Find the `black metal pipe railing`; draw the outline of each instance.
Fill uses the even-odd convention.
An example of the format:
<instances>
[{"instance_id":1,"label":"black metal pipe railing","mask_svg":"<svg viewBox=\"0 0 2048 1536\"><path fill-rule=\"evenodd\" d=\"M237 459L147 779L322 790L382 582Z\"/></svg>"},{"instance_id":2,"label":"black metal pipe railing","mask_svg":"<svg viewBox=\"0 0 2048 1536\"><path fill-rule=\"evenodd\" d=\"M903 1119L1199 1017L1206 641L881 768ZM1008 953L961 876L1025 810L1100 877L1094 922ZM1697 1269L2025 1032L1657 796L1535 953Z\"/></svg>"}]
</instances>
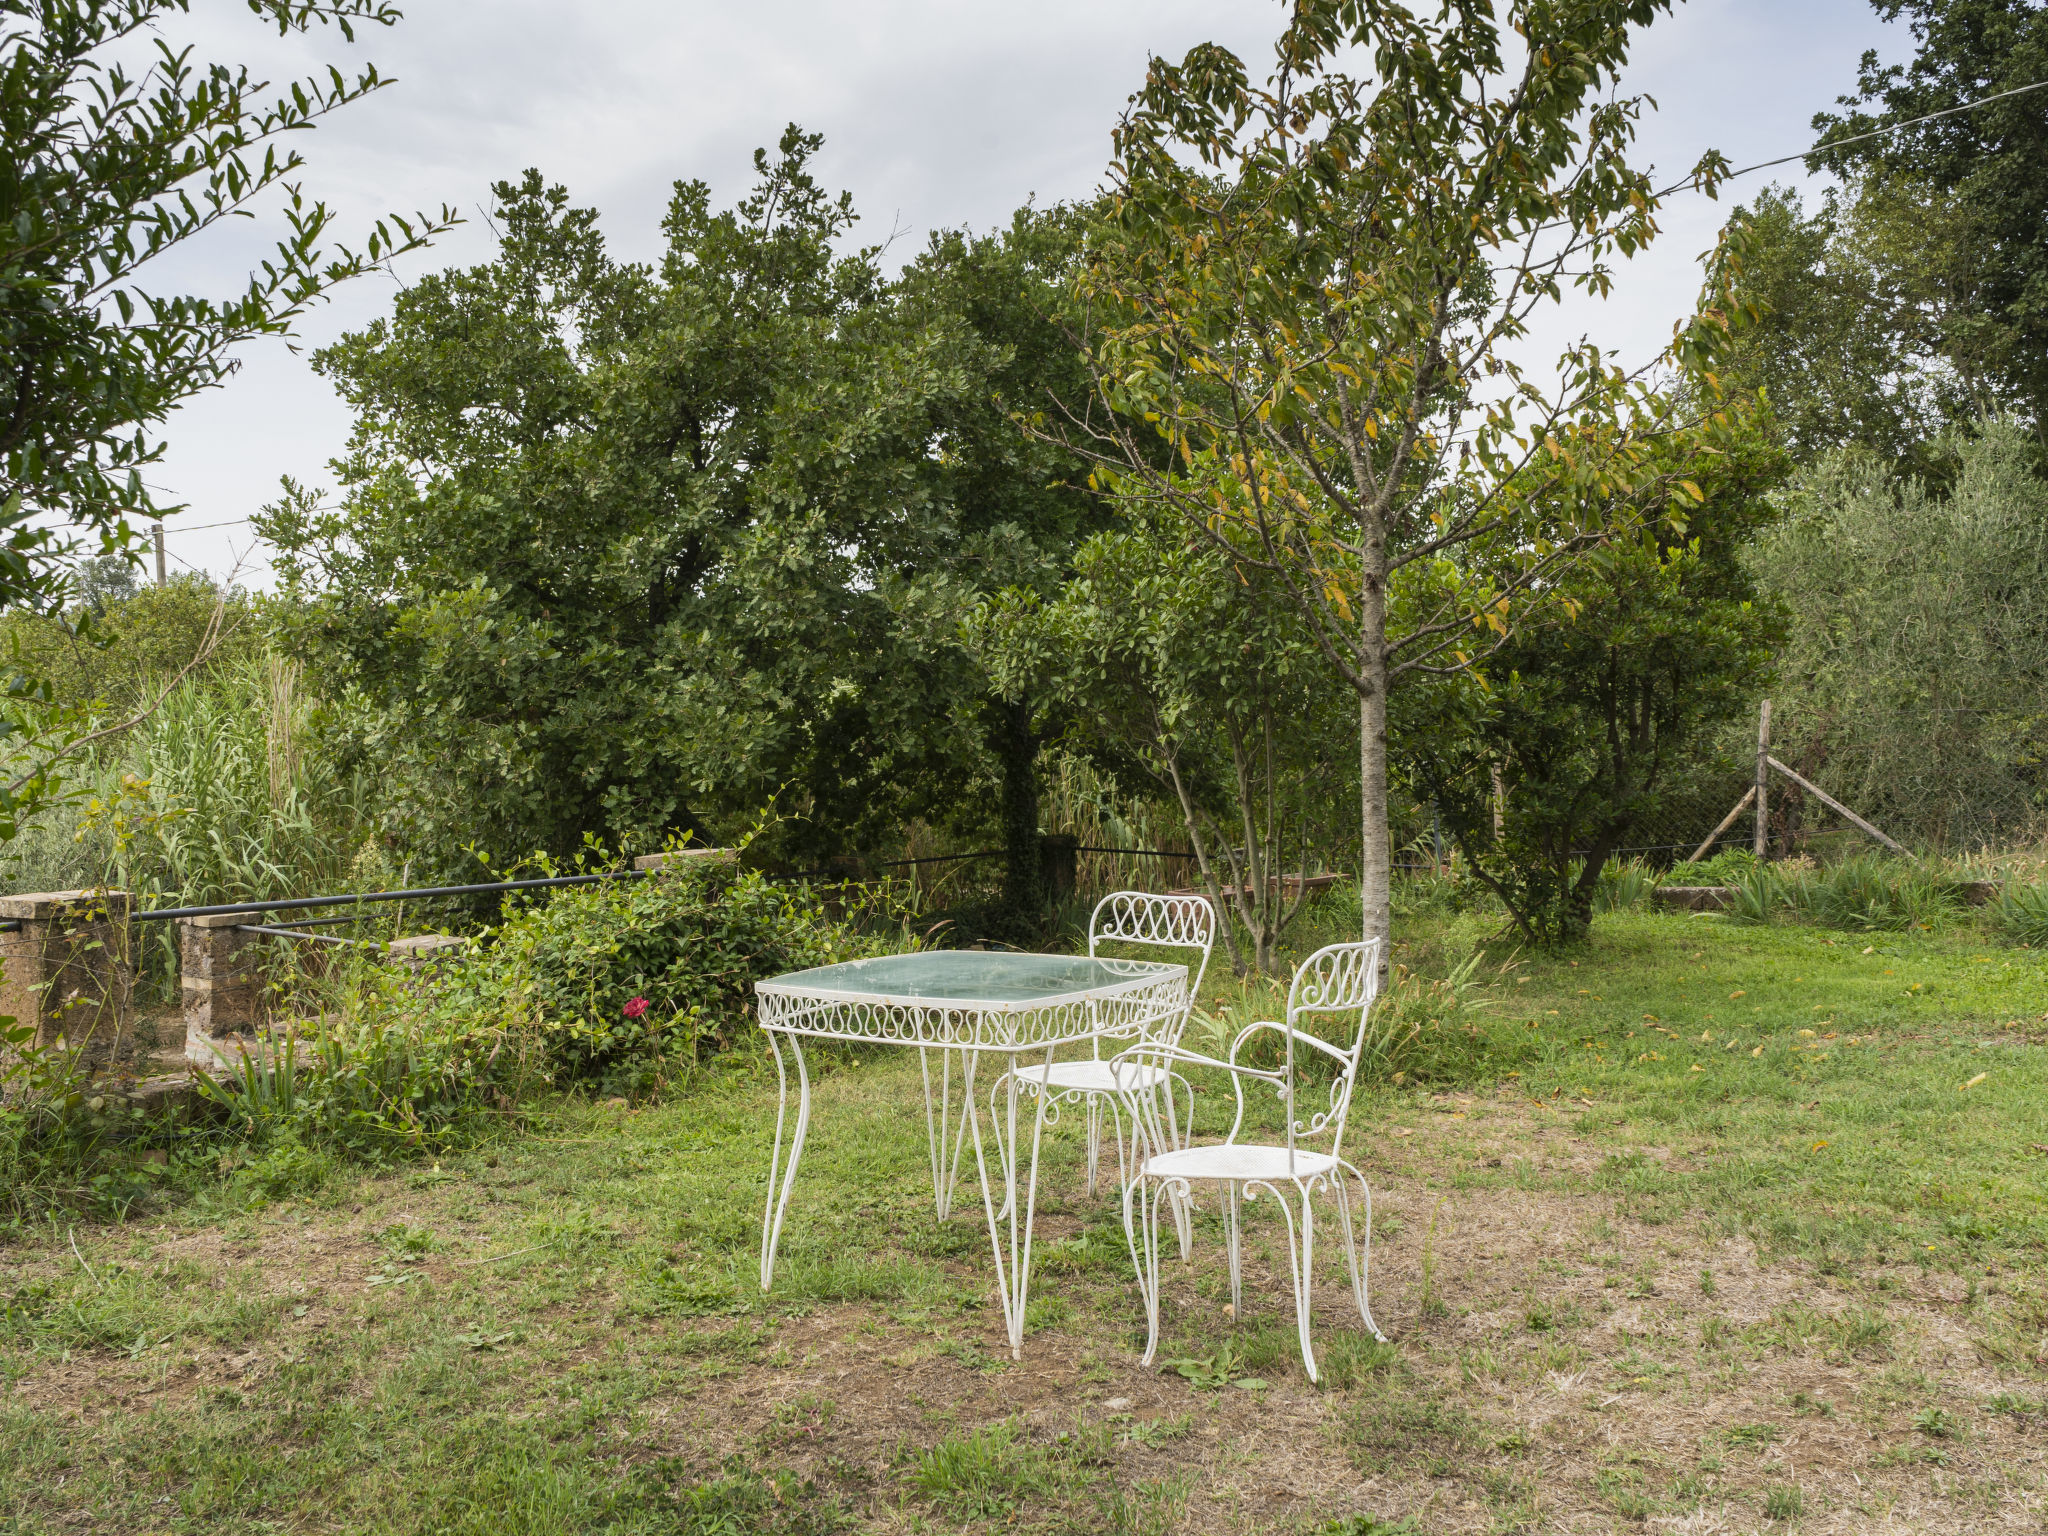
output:
<instances>
[{"instance_id":1,"label":"black metal pipe railing","mask_svg":"<svg viewBox=\"0 0 2048 1536\"><path fill-rule=\"evenodd\" d=\"M234 931L270 936L286 937L333 945L381 949L385 946L373 942L307 932L301 929L251 924L237 924Z\"/></svg>"},{"instance_id":2,"label":"black metal pipe railing","mask_svg":"<svg viewBox=\"0 0 2048 1536\"><path fill-rule=\"evenodd\" d=\"M646 871L622 870L595 874L416 889L170 908L134 913L134 921L166 920L238 914L248 912L271 912L336 906L364 902L418 899L486 894L518 890L558 887L645 876Z\"/></svg>"}]
</instances>

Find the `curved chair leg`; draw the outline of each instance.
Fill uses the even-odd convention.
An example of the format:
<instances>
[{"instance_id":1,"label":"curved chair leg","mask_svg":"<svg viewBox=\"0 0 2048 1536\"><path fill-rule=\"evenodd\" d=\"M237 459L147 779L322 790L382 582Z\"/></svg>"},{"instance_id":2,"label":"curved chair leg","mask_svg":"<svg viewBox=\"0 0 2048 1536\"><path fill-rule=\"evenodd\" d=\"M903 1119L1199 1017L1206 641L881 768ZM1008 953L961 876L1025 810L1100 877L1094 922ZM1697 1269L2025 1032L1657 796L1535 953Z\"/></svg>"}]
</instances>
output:
<instances>
[{"instance_id":1,"label":"curved chair leg","mask_svg":"<svg viewBox=\"0 0 2048 1536\"><path fill-rule=\"evenodd\" d=\"M787 1041L795 1058L799 1086L798 1105L786 1169L781 1167L782 1139L788 1104L788 1078L774 1030L766 1033L778 1068L779 1101L760 1254L760 1278L763 1291L769 1289L779 1238L806 1136L810 1106L807 1066L799 1039L792 1034ZM782 1173L778 1190L777 1171Z\"/></svg>"},{"instance_id":2,"label":"curved chair leg","mask_svg":"<svg viewBox=\"0 0 2048 1536\"><path fill-rule=\"evenodd\" d=\"M1096 1108L1098 1120L1104 1108L1108 1113L1117 1156L1119 1189L1127 1187L1130 1180L1131 1161L1126 1154L1124 1129L1117 1096L1113 1094L1090 1095L1090 1101Z\"/></svg>"},{"instance_id":3,"label":"curved chair leg","mask_svg":"<svg viewBox=\"0 0 2048 1536\"><path fill-rule=\"evenodd\" d=\"M1367 1329L1380 1342L1388 1341L1369 1310L1369 1262L1372 1226L1371 1198L1369 1185L1360 1171L1348 1163L1342 1163L1333 1180L1337 1196L1340 1224L1345 1244L1354 1298ZM1358 1180L1364 1200L1365 1226L1362 1246L1355 1240L1348 1191L1343 1179L1346 1171Z\"/></svg>"},{"instance_id":4,"label":"curved chair leg","mask_svg":"<svg viewBox=\"0 0 2048 1536\"><path fill-rule=\"evenodd\" d=\"M1243 1319L1242 1288L1240 1186L1234 1181L1226 1181L1224 1185L1224 1219L1233 1316L1241 1323Z\"/></svg>"},{"instance_id":5,"label":"curved chair leg","mask_svg":"<svg viewBox=\"0 0 2048 1536\"><path fill-rule=\"evenodd\" d=\"M1100 1096L1090 1092L1086 1096L1086 1140L1087 1194L1092 1197L1095 1193L1098 1185L1101 1145L1101 1111Z\"/></svg>"},{"instance_id":6,"label":"curved chair leg","mask_svg":"<svg viewBox=\"0 0 2048 1536\"><path fill-rule=\"evenodd\" d=\"M1123 1197L1125 1231L1147 1320L1147 1341L1140 1365L1150 1367L1158 1345L1160 1300L1157 1230L1157 1202L1164 1192L1141 1172L1125 1186Z\"/></svg>"},{"instance_id":7,"label":"curved chair leg","mask_svg":"<svg viewBox=\"0 0 2048 1536\"><path fill-rule=\"evenodd\" d=\"M1257 1180L1258 1186L1272 1194L1287 1228L1288 1250L1299 1343L1306 1372L1312 1384L1320 1381L1311 1341L1311 1287L1313 1236L1313 1220L1310 1194L1306 1186L1297 1180L1293 1184L1301 1199L1301 1221L1298 1234L1289 1200L1276 1185Z\"/></svg>"}]
</instances>

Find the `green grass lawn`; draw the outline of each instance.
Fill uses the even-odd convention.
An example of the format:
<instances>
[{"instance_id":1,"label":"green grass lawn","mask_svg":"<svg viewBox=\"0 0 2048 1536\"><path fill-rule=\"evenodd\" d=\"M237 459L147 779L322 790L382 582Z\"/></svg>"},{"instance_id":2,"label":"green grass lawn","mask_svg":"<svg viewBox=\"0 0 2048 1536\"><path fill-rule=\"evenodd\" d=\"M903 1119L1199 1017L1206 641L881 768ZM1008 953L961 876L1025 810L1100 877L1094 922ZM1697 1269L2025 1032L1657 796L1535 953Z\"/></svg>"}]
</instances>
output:
<instances>
[{"instance_id":1,"label":"green grass lawn","mask_svg":"<svg viewBox=\"0 0 2048 1536\"><path fill-rule=\"evenodd\" d=\"M1143 1324L1113 1195L1085 1196L1073 1127L1051 1137L1025 1357L1008 1359L978 1194L934 1219L915 1058L876 1050L830 1056L772 1293L754 1281L775 1086L763 1055L736 1056L646 1107L560 1101L525 1130L437 1165L364 1176L308 1156L185 1178L193 1198L117 1227L32 1227L1 1249L0 1531L638 1533L893 1531L2038 1531L2048 1517L2048 1283L2043 1282L2048 976L2034 951L1989 947L1974 931L1883 937L1616 913L1571 957L1488 955L1489 1001L1462 1038L1357 1102L1350 1148L1376 1187L1373 1298L1391 1347L1362 1334L1325 1223L1317 1263L1320 1389L1300 1371L1273 1215L1249 1211L1245 1317L1232 1319L1212 1200L1198 1216L1194 1262L1167 1267L1161 1355L1186 1369L1139 1370ZM1481 932L1471 916L1405 924L1402 961L1437 973ZM1220 1017L1272 1016L1281 991L1219 978L1204 1003Z\"/></svg>"}]
</instances>

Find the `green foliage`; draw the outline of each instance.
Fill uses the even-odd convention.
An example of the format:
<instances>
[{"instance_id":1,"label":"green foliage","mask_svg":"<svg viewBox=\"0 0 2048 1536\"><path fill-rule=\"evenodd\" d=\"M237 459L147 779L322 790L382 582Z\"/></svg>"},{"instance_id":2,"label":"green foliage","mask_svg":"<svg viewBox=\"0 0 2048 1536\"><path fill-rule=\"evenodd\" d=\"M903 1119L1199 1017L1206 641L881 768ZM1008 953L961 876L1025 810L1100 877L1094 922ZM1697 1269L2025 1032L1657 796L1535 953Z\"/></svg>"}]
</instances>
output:
<instances>
[{"instance_id":1,"label":"green foliage","mask_svg":"<svg viewBox=\"0 0 2048 1536\"><path fill-rule=\"evenodd\" d=\"M6 852L6 882L16 890L64 890L107 885L133 891L143 905L198 904L388 887L400 873L372 840L375 783L367 774L343 771L327 748L328 707L312 692L299 665L250 646L222 654L171 689L148 719L92 748L73 771L72 795L33 818ZM141 971L160 984L176 983L175 929L168 923L138 929ZM165 641L173 656L182 638Z\"/></svg>"},{"instance_id":2,"label":"green foliage","mask_svg":"<svg viewBox=\"0 0 2048 1536\"><path fill-rule=\"evenodd\" d=\"M1294 5L1263 87L1234 53L1205 43L1176 64L1155 58L1116 135L1116 180L1080 288L1103 335L1088 355L1094 386L1112 421L1067 434L1112 489L1151 503L1268 580L1258 594L1281 603L1358 693L1366 935L1387 934L1391 845L1387 793L1390 686L1463 669L1496 644L1591 542L1698 500L1696 490L1644 448L1673 425L1647 385L1591 345L1563 357L1556 380L1525 378L1521 355L1533 304L1575 285L1606 292L1613 268L1656 236L1657 189L1626 160L1642 101L1613 94L1635 29L1667 9L1661 0L1439 9L1310 0ZM1683 326L1666 359L1688 369L1721 347L1729 317L1716 309ZM1510 55L1520 79L1512 90L1491 87ZM1695 175L1710 186L1722 163L1709 155Z\"/></svg>"},{"instance_id":3,"label":"green foliage","mask_svg":"<svg viewBox=\"0 0 2048 1536\"><path fill-rule=\"evenodd\" d=\"M80 708L104 723L127 717L154 699L166 683L205 649L217 606L224 608L206 671L229 670L260 658L265 648L265 626L255 601L239 590L223 592L204 575L181 574L166 584L88 592L68 615L43 615L17 610L0 614L0 644L30 672L45 682L56 706ZM90 620L83 634L79 623Z\"/></svg>"},{"instance_id":4,"label":"green foliage","mask_svg":"<svg viewBox=\"0 0 2048 1536\"><path fill-rule=\"evenodd\" d=\"M1876 0L1885 20L1907 19L1916 47L1909 64L1883 65L1874 49L1863 56L1852 111L1817 116L1825 147L1809 161L1860 183L1863 198L1891 203L1901 210L1889 284L1901 314L1931 319L1924 346L1949 366L1978 413L2020 404L2038 423L2048 419L2048 189L2038 169L2048 158L2048 104L2036 90L1959 113L1952 110L2048 79L2048 15L2039 6L2005 0ZM1872 131L1937 113L1951 114L1881 134Z\"/></svg>"},{"instance_id":5,"label":"green foliage","mask_svg":"<svg viewBox=\"0 0 2048 1536\"><path fill-rule=\"evenodd\" d=\"M306 162L288 138L385 84L372 65L351 81L337 70L309 77L266 104L267 84L241 69L203 63L157 33L187 10L184 0L17 0L5 7L0 99L11 163L0 190L0 411L9 425L0 446L0 607L46 607L63 586L52 556L65 549L64 524L91 530L104 553L126 544L128 516L155 514L142 472L160 460L164 445L147 437L183 401L227 379L235 345L256 336L288 334L293 321L336 284L417 247L455 221L453 213L378 223L361 251L321 249L334 218L325 204L305 200L298 178ZM223 222L247 214L272 189L283 193L290 232L239 293L220 300L149 292L136 285L142 270ZM390 26L399 13L383 0L253 0L248 8L282 35L332 23L351 39L356 22Z\"/></svg>"},{"instance_id":6,"label":"green foliage","mask_svg":"<svg viewBox=\"0 0 2048 1536\"><path fill-rule=\"evenodd\" d=\"M490 263L428 275L403 290L392 313L316 356L357 417L336 511L295 485L259 521L290 594L289 635L350 707L337 720L341 741L384 782L384 826L428 867L454 867L466 846L572 855L586 833L646 847L679 830L706 841L780 789L796 814L774 834L805 860L871 844L927 810L987 828L991 788L1005 784L1037 877L1030 739L991 706L956 631L977 590L1050 578L1090 510L1063 456L1022 436L1004 412L1077 367L1042 315L1071 241L1060 216L1023 216L1000 238L942 237L894 283L884 280L878 248L845 248L856 214L811 175L820 138L789 128L776 155L756 153L757 188L734 209L717 210L703 182L677 183L662 225L666 247L652 265L615 259L594 218L534 172L494 188L500 248Z\"/></svg>"},{"instance_id":7,"label":"green foliage","mask_svg":"<svg viewBox=\"0 0 2048 1536\"><path fill-rule=\"evenodd\" d=\"M959 1520L985 1520L1003 1517L1051 1492L1055 1483L1047 1449L1021 1436L1012 1422L1004 1421L971 1432L950 1434L917 1458L913 1482L920 1493Z\"/></svg>"},{"instance_id":8,"label":"green foliage","mask_svg":"<svg viewBox=\"0 0 2048 1536\"><path fill-rule=\"evenodd\" d=\"M1822 461L1792 485L1786 522L1760 540L1753 554L1758 583L1790 610L1793 622L1774 699L1773 735L1778 756L1897 839L1957 848L2032 831L2048 809L2042 721L2048 720L2048 486L2036 469L2036 447L2017 424L1993 422L1954 443L1958 468L1946 493L1893 475L1868 457L1845 453ZM1779 807L1798 806L1797 791L1779 784L1772 795Z\"/></svg>"},{"instance_id":9,"label":"green foliage","mask_svg":"<svg viewBox=\"0 0 2048 1536\"><path fill-rule=\"evenodd\" d=\"M1730 893L1727 913L1735 921L1752 924L1769 922L1785 903L1785 884L1770 866L1752 859L1749 865L1732 869L1724 881Z\"/></svg>"},{"instance_id":10,"label":"green foliage","mask_svg":"<svg viewBox=\"0 0 2048 1536\"><path fill-rule=\"evenodd\" d=\"M1869 853L1821 867L1754 865L1735 874L1729 882L1733 895L1728 915L1745 923L1765 923L1784 916L1821 926L1857 932L1929 929L1954 921L1964 909L1959 877L1938 865Z\"/></svg>"},{"instance_id":11,"label":"green foliage","mask_svg":"<svg viewBox=\"0 0 2048 1536\"><path fill-rule=\"evenodd\" d=\"M1781 470L1778 454L1751 436L1739 452L1711 453L1677 444L1672 450L1696 471L1703 501L1681 532L1665 528L1609 542L1560 578L1551 619L1513 632L1477 677L1401 701L1398 745L1418 794L1434 802L1477 876L1493 889L1526 939L1547 945L1585 937L1602 873L1615 849L1646 838L1672 796L1712 766L1705 751L1726 722L1745 714L1767 678L1785 627L1778 605L1761 600L1741 556L1748 538L1774 515L1765 494Z\"/></svg>"},{"instance_id":12,"label":"green foliage","mask_svg":"<svg viewBox=\"0 0 2048 1536\"><path fill-rule=\"evenodd\" d=\"M1931 927L1954 918L1962 910L1954 879L1936 866L1869 853L1811 871L1797 871L1784 880L1784 900L1791 909L1816 924L1855 931L1876 931Z\"/></svg>"},{"instance_id":13,"label":"green foliage","mask_svg":"<svg viewBox=\"0 0 2048 1536\"><path fill-rule=\"evenodd\" d=\"M1850 443L1903 466L1930 468L1925 439L1939 424L1970 404L1955 398L1953 375L1930 350L1925 305L1905 304L1891 289L1892 211L1876 198L1844 198L1832 187L1810 217L1797 192L1773 186L1733 213L1726 260L1740 259L1733 283L1740 300L1762 311L1756 323L1735 341L1724 373L1732 394L1763 392L1770 406L1769 425L1802 464ZM1954 225L1922 217L1915 229L1923 262Z\"/></svg>"},{"instance_id":14,"label":"green foliage","mask_svg":"<svg viewBox=\"0 0 2048 1536\"><path fill-rule=\"evenodd\" d=\"M360 956L298 979L302 1005L319 1023L245 1057L236 1073L205 1084L241 1131L262 1144L332 1146L373 1162L420 1155L462 1142L545 1086L589 1083L604 1092L646 1090L706 1048L732 1043L749 1017L754 980L839 959L849 940L805 887L773 884L757 872L701 865L647 877L556 889L485 932L471 953L422 978Z\"/></svg>"},{"instance_id":15,"label":"green foliage","mask_svg":"<svg viewBox=\"0 0 2048 1536\"><path fill-rule=\"evenodd\" d=\"M2036 947L2048 946L2048 884L2009 879L2002 884L1994 910L1996 927L2011 941Z\"/></svg>"},{"instance_id":16,"label":"green foliage","mask_svg":"<svg viewBox=\"0 0 2048 1536\"><path fill-rule=\"evenodd\" d=\"M1657 876L1639 859L1619 861L1610 859L1602 868L1592 898L1592 909L1594 913L1630 910L1647 900L1657 883Z\"/></svg>"},{"instance_id":17,"label":"green foliage","mask_svg":"<svg viewBox=\"0 0 2048 1536\"><path fill-rule=\"evenodd\" d=\"M645 877L556 889L548 899L520 909L489 933L474 958L451 967L433 989L434 1009L446 1015L492 1021L498 1028L532 1031L556 1081L596 1080L611 1088L645 1089L674 1056L695 1060L703 1049L732 1043L750 1020L755 980L842 958L851 941L806 886L773 883L757 871L710 863Z\"/></svg>"},{"instance_id":18,"label":"green foliage","mask_svg":"<svg viewBox=\"0 0 2048 1536\"><path fill-rule=\"evenodd\" d=\"M5 121L9 173L0 177L0 507L0 609L56 610L73 592L105 596L110 562L127 560L133 516L160 516L142 474L165 455L150 433L187 399L228 379L236 346L258 336L282 336L331 287L425 243L456 220L448 208L436 219L378 221L362 250L321 250L335 215L304 197L297 176L306 162L286 138L384 85L373 65L351 81L337 69L302 80L269 103L248 70L208 65L157 33L188 8L183 0L13 0L0 21L0 121ZM90 740L90 709L65 703L18 663L0 674L0 735L11 755L0 781L0 843L41 806L63 797L63 765ZM289 233L238 294L221 299L147 291L137 283L144 269L228 219L247 217L270 190L282 190ZM250 10L285 35L333 24L352 40L355 23L395 24L398 11L383 0L250 0ZM79 583L71 566L83 543L71 530L87 531L98 562Z\"/></svg>"},{"instance_id":19,"label":"green foliage","mask_svg":"<svg viewBox=\"0 0 2048 1536\"><path fill-rule=\"evenodd\" d=\"M1175 873L1190 884L1199 877L1234 923L1225 925L1225 940L1237 965L1274 972L1278 944L1303 903L1283 890L1283 873L1324 867L1356 810L1356 757L1346 744L1352 722L1351 700L1266 577L1238 572L1217 548L1153 517L1142 504L1128 507L1118 528L1090 538L1075 556L1073 576L1053 599L1015 588L983 603L968 624L969 641L1003 694L1036 700L1052 721L1068 721L1067 744L1110 764L1132 763L1159 799L1177 809L1198 865ZM1239 955L1239 927L1251 953Z\"/></svg>"},{"instance_id":20,"label":"green foliage","mask_svg":"<svg viewBox=\"0 0 2048 1536\"><path fill-rule=\"evenodd\" d=\"M201 1079L202 1092L225 1111L232 1126L262 1151L259 1160L244 1177L246 1187L257 1196L281 1197L324 1175L327 1148L371 1162L387 1162L439 1151L468 1139L484 1127L487 1116L545 1081L533 1042L499 1023L445 1007L423 1007L415 988L383 966L360 964L326 979L327 1010L306 1037L273 1037L265 1049L249 1052L236 1072Z\"/></svg>"},{"instance_id":21,"label":"green foliage","mask_svg":"<svg viewBox=\"0 0 2048 1536\"><path fill-rule=\"evenodd\" d=\"M1513 1044L1504 1055L1489 1016L1498 1001L1487 995L1490 982L1501 978L1513 962L1486 978L1480 971L1487 955L1476 950L1440 977L1431 978L1397 964L1370 1016L1358 1073L1360 1083L1393 1085L1472 1082L1506 1069Z\"/></svg>"},{"instance_id":22,"label":"green foliage","mask_svg":"<svg viewBox=\"0 0 2048 1536\"><path fill-rule=\"evenodd\" d=\"M1698 862L1684 861L1676 863L1667 871L1663 883L1686 886L1714 886L1730 884L1756 867L1757 861L1753 852L1745 848L1724 848L1707 859Z\"/></svg>"}]
</instances>

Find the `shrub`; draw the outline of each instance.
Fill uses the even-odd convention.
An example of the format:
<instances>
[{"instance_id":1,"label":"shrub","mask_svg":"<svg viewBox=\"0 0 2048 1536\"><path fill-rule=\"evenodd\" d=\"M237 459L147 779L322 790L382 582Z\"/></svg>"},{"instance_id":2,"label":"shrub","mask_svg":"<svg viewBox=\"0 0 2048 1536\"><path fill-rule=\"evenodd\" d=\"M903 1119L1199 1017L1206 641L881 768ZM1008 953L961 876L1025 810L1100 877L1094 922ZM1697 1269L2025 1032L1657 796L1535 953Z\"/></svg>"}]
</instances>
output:
<instances>
[{"instance_id":1,"label":"shrub","mask_svg":"<svg viewBox=\"0 0 2048 1536\"><path fill-rule=\"evenodd\" d=\"M651 1083L664 1057L696 1057L706 1043L729 1044L752 1016L753 983L770 975L829 963L854 947L849 931L830 919L809 887L773 883L759 873L727 865L699 865L645 878L555 889L549 899L517 910L468 961L452 968L433 985L439 1007L537 1034L550 1077L594 1080L611 1089L636 1089Z\"/></svg>"},{"instance_id":2,"label":"shrub","mask_svg":"<svg viewBox=\"0 0 2048 1536\"><path fill-rule=\"evenodd\" d=\"M1855 930L1894 930L1912 927L1931 927L1956 915L1961 906L1954 880L1938 869L1910 861L1876 855L1863 855L1792 878L1784 886L1787 904L1818 925Z\"/></svg>"},{"instance_id":3,"label":"shrub","mask_svg":"<svg viewBox=\"0 0 2048 1536\"><path fill-rule=\"evenodd\" d=\"M463 1139L486 1111L511 1103L532 1076L534 1051L496 1020L444 1005L383 965L360 961L324 978L317 1031L304 1040L282 1035L268 1053L249 1053L234 1074L201 1081L201 1092L224 1108L234 1126L276 1158L277 1173L254 1181L252 1194L278 1194L304 1170L297 1149L329 1144L373 1162L433 1152Z\"/></svg>"},{"instance_id":4,"label":"shrub","mask_svg":"<svg viewBox=\"0 0 2048 1536\"><path fill-rule=\"evenodd\" d=\"M1520 1041L1503 1042L1489 1014L1496 1000L1483 995L1491 981L1479 972L1485 953L1478 950L1439 978L1428 978L1397 964L1389 983L1370 1014L1358 1075L1362 1083L1464 1082L1483 1077L1503 1065L1502 1045L1512 1044L1509 1054L1519 1054ZM1509 960L1492 979L1504 977L1517 962Z\"/></svg>"},{"instance_id":5,"label":"shrub","mask_svg":"<svg viewBox=\"0 0 2048 1536\"><path fill-rule=\"evenodd\" d=\"M1665 883L1688 886L1706 886L1729 885L1758 866L1755 855L1747 849L1729 847L1700 862L1684 861L1674 864L1665 876Z\"/></svg>"},{"instance_id":6,"label":"shrub","mask_svg":"<svg viewBox=\"0 0 2048 1536\"><path fill-rule=\"evenodd\" d=\"M1748 868L1735 872L1727 882L1731 895L1726 914L1735 921L1760 924L1769 922L1783 908L1785 901L1783 881L1766 865L1753 862Z\"/></svg>"},{"instance_id":7,"label":"shrub","mask_svg":"<svg viewBox=\"0 0 2048 1536\"><path fill-rule=\"evenodd\" d=\"M1999 930L2016 943L2038 946L2048 943L2048 885L2027 883L2009 880L2002 886L1994 914L1994 921Z\"/></svg>"},{"instance_id":8,"label":"shrub","mask_svg":"<svg viewBox=\"0 0 2048 1536\"><path fill-rule=\"evenodd\" d=\"M1625 861L1611 860L1603 867L1593 895L1593 911L1597 913L1629 910L1642 903L1657 884L1657 877L1639 858Z\"/></svg>"}]
</instances>

